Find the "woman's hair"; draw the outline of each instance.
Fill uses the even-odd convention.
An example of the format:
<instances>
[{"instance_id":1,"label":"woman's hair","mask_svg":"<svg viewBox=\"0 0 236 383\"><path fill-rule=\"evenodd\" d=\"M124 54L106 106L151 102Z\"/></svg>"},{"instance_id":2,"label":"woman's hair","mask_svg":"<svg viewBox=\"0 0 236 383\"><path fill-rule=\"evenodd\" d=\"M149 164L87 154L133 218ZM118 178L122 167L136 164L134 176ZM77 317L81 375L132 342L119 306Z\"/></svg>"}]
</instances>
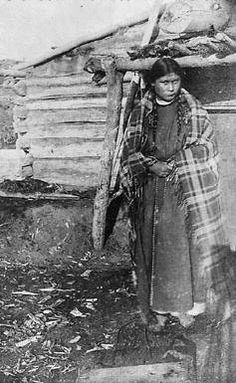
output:
<instances>
[{"instance_id":1,"label":"woman's hair","mask_svg":"<svg viewBox=\"0 0 236 383\"><path fill-rule=\"evenodd\" d=\"M175 73L176 74L182 78L182 70L180 66L176 61L169 57L162 57L155 62L150 70L147 74L147 81L151 84L161 77L162 77L171 73Z\"/></svg>"}]
</instances>

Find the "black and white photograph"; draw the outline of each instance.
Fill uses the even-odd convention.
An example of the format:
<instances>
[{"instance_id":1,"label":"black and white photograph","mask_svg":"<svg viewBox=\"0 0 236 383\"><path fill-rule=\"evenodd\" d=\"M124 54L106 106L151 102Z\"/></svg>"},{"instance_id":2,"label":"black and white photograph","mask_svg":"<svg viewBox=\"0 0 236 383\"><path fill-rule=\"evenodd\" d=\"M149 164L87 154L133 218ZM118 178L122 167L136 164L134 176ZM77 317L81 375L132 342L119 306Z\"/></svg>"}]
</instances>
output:
<instances>
[{"instance_id":1,"label":"black and white photograph","mask_svg":"<svg viewBox=\"0 0 236 383\"><path fill-rule=\"evenodd\" d=\"M0 0L0 383L234 383L236 379L236 0Z\"/></svg>"}]
</instances>

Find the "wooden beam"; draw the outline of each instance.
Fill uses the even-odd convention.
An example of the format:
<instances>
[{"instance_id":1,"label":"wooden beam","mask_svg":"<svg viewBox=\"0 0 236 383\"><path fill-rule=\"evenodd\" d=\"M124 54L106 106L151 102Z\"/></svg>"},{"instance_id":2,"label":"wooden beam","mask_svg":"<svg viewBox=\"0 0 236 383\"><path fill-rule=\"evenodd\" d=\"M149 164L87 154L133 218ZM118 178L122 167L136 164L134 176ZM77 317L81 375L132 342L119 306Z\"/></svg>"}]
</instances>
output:
<instances>
[{"instance_id":1,"label":"wooden beam","mask_svg":"<svg viewBox=\"0 0 236 383\"><path fill-rule=\"evenodd\" d=\"M84 382L89 383L132 383L136 382L139 383L143 382L154 383L194 383L195 380L188 371L187 367L183 366L183 363L175 363L170 363L149 364L133 366L119 367L98 369L87 372L81 374L79 373L76 383L80 383Z\"/></svg>"},{"instance_id":2,"label":"wooden beam","mask_svg":"<svg viewBox=\"0 0 236 383\"><path fill-rule=\"evenodd\" d=\"M225 66L229 65L236 64L236 52L223 58L219 58L214 55L207 57L203 57L199 55L186 56L177 58L174 60L177 61L181 67L186 68L205 68L215 66ZM152 66L158 58L156 57L152 58L138 59L134 60L126 59L122 57L115 57L114 60L117 71L125 72L127 71L132 72L136 72L150 70ZM99 59L97 63L97 70L103 71L104 69L103 59Z\"/></svg>"},{"instance_id":3,"label":"wooden beam","mask_svg":"<svg viewBox=\"0 0 236 383\"><path fill-rule=\"evenodd\" d=\"M12 69L1 69L0 72L0 76L7 77L13 77L22 78L26 77L26 72L18 70Z\"/></svg>"},{"instance_id":4,"label":"wooden beam","mask_svg":"<svg viewBox=\"0 0 236 383\"><path fill-rule=\"evenodd\" d=\"M123 89L122 80L123 82L123 75L121 72L117 72L114 63L114 59L109 58L104 61L104 68L106 72L107 80L107 128L102 149L101 168L98 183L97 193L95 198L94 205L93 232L93 238L94 248L97 250L101 250L104 244L106 217L107 208L109 197L109 190L111 179L112 164L115 147L120 120L120 116L122 103Z\"/></svg>"},{"instance_id":5,"label":"wooden beam","mask_svg":"<svg viewBox=\"0 0 236 383\"><path fill-rule=\"evenodd\" d=\"M11 192L5 192L0 190L0 198L11 198L15 199L17 198L19 199L36 200L81 200L81 197L73 194L55 193L47 194L49 193L28 193L26 194L18 192L13 193Z\"/></svg>"},{"instance_id":6,"label":"wooden beam","mask_svg":"<svg viewBox=\"0 0 236 383\"><path fill-rule=\"evenodd\" d=\"M219 65L225 65L236 64L236 53L227 56L223 58L218 58L214 55L205 58L199 55L187 56L174 59L184 68L195 67L207 67ZM138 59L134 61L131 61L127 59L120 58L116 58L115 62L117 70L122 72L129 71L139 71L150 70L152 66L157 59L157 58Z\"/></svg>"}]
</instances>

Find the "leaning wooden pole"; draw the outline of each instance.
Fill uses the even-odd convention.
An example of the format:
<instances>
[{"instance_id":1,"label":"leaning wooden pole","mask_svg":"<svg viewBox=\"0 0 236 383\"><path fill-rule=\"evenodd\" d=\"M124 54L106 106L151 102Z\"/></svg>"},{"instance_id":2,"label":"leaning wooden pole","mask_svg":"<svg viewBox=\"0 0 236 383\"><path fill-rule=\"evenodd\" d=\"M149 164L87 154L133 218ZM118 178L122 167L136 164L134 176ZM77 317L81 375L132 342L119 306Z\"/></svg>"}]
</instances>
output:
<instances>
[{"instance_id":1,"label":"leaning wooden pole","mask_svg":"<svg viewBox=\"0 0 236 383\"><path fill-rule=\"evenodd\" d=\"M158 21L159 15L165 1L163 0L155 0L154 5L151 10L143 38L142 37L141 47L143 47L148 44L152 42L153 41L151 40L156 38L159 32ZM137 79L135 75L134 75L131 81L129 92L128 94L124 111L123 124L123 130L124 132L127 126L129 117L131 112L133 108L134 101L137 91L139 87L139 81L137 81Z\"/></svg>"},{"instance_id":2,"label":"leaning wooden pole","mask_svg":"<svg viewBox=\"0 0 236 383\"><path fill-rule=\"evenodd\" d=\"M107 127L103 145L101 160L100 165L101 165L96 196L95 195L94 208L94 212L92 233L94 248L97 250L101 250L103 246L104 242L106 219L106 215L109 198L109 191L111 179L113 155L114 155L115 147L120 120L123 91L123 74L116 71L114 59L109 58L103 62L104 68L106 72L107 80Z\"/></svg>"}]
</instances>

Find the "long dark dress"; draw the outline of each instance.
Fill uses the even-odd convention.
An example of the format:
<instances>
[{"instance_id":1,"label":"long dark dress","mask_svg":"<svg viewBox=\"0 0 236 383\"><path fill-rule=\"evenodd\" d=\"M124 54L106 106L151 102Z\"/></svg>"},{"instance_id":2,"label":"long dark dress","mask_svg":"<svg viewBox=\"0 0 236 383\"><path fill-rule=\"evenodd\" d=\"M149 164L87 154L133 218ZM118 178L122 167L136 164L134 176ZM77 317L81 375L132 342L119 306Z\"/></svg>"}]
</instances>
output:
<instances>
[{"instance_id":1,"label":"long dark dress","mask_svg":"<svg viewBox=\"0 0 236 383\"><path fill-rule=\"evenodd\" d=\"M138 285L137 290L139 304L144 311L150 308L160 312L183 312L192 308L194 299L200 301L202 292L198 285L198 298L194 289L195 282L190 257L189 241L186 230L184 213L177 204L177 197L172 183L165 178L156 176L150 173L147 182L144 186L143 197L139 202L135 224L136 238L134 252ZM156 157L161 161L167 161L183 146L184 131L178 132L177 113L177 102L165 106L155 106L157 123L155 131L146 132L151 145L154 139L156 146Z\"/></svg>"}]
</instances>

